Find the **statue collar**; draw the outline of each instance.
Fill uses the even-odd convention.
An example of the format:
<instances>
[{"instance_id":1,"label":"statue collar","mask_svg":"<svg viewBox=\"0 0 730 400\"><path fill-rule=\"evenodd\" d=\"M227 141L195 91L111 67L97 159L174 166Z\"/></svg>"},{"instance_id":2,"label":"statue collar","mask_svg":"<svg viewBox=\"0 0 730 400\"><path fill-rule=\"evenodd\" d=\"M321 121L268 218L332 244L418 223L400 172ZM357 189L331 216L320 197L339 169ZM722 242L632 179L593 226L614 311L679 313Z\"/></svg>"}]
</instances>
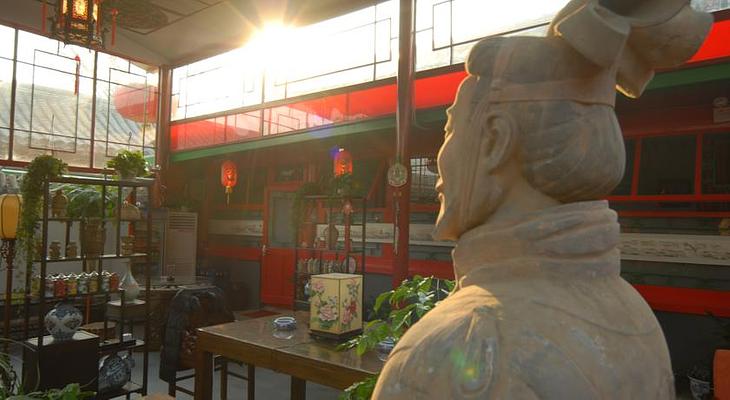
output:
<instances>
[{"instance_id":1,"label":"statue collar","mask_svg":"<svg viewBox=\"0 0 730 400\"><path fill-rule=\"evenodd\" d=\"M453 252L455 276L460 287L489 280L544 278L556 277L562 279L569 277L579 277L618 276L620 269L620 260L618 247L620 230L615 212L608 208L607 201L589 201L566 204L541 210L521 216L518 221L482 225L462 235Z\"/></svg>"}]
</instances>

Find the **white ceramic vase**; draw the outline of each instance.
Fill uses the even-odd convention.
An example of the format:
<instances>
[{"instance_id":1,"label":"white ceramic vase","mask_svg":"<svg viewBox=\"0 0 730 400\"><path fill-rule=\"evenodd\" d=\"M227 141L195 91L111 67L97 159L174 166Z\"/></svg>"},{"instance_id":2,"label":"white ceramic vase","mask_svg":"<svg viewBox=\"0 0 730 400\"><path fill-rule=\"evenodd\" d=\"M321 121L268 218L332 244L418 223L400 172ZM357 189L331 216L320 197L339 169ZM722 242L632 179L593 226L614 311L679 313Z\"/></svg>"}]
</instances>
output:
<instances>
[{"instance_id":1,"label":"white ceramic vase","mask_svg":"<svg viewBox=\"0 0 730 400\"><path fill-rule=\"evenodd\" d=\"M138 283L135 279L132 273L131 260L127 265L127 270L125 274L120 282L120 288L124 290L124 297L126 302L130 302L136 300L140 292L140 288Z\"/></svg>"}]
</instances>

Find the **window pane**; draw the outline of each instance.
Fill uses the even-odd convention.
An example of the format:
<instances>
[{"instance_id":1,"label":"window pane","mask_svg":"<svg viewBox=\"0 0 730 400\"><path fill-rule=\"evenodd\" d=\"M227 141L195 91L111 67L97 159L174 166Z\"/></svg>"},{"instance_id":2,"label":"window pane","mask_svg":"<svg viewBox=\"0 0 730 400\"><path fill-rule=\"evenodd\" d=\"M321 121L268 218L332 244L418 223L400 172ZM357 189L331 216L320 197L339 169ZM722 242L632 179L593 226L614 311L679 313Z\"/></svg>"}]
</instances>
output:
<instances>
[{"instance_id":1,"label":"window pane","mask_svg":"<svg viewBox=\"0 0 730 400\"><path fill-rule=\"evenodd\" d=\"M696 139L693 135L682 136L651 137L642 139L642 148L641 155L638 193L645 195L654 195L689 194L693 193Z\"/></svg>"},{"instance_id":2,"label":"window pane","mask_svg":"<svg viewBox=\"0 0 730 400\"><path fill-rule=\"evenodd\" d=\"M730 193L730 133L723 133L719 134L704 134L703 141L702 172L702 193L709 194L725 194Z\"/></svg>"},{"instance_id":3,"label":"window pane","mask_svg":"<svg viewBox=\"0 0 730 400\"><path fill-rule=\"evenodd\" d=\"M5 58L12 59L14 52L14 41L15 29L8 27L0 25L0 57Z\"/></svg>"},{"instance_id":4,"label":"window pane","mask_svg":"<svg viewBox=\"0 0 730 400\"><path fill-rule=\"evenodd\" d=\"M691 5L694 9L703 11L710 12L722 10L730 8L730 0L691 0Z\"/></svg>"},{"instance_id":5,"label":"window pane","mask_svg":"<svg viewBox=\"0 0 730 400\"><path fill-rule=\"evenodd\" d=\"M631 187L633 175L633 170L635 147L636 139L624 139L626 158L624 173L623 177L621 181L613 191L612 195L631 195Z\"/></svg>"},{"instance_id":6,"label":"window pane","mask_svg":"<svg viewBox=\"0 0 730 400\"><path fill-rule=\"evenodd\" d=\"M438 175L437 171L435 158L411 158L411 201L417 203L438 203L437 193L435 190L435 186Z\"/></svg>"},{"instance_id":7,"label":"window pane","mask_svg":"<svg viewBox=\"0 0 730 400\"><path fill-rule=\"evenodd\" d=\"M100 53L97 74L97 86L94 167L104 168L107 160L116 155L120 149L141 150L143 146L154 147L156 140L156 127L158 99L157 84L157 68L131 62L122 58ZM148 162L154 165L154 155Z\"/></svg>"}]
</instances>

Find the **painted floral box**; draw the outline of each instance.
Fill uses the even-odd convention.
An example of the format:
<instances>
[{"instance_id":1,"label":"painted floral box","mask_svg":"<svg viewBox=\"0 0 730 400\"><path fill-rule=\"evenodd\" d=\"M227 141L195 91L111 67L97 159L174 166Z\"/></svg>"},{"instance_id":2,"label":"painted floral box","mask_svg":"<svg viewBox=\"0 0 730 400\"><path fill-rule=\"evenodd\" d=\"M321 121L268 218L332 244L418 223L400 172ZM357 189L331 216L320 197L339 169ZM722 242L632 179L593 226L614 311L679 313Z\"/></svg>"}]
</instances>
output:
<instances>
[{"instance_id":1,"label":"painted floral box","mask_svg":"<svg viewBox=\"0 0 730 400\"><path fill-rule=\"evenodd\" d=\"M355 335L362 331L362 275L338 273L328 273L330 274L312 275L310 289L310 331L314 334L327 337L338 338L343 338Z\"/></svg>"}]
</instances>

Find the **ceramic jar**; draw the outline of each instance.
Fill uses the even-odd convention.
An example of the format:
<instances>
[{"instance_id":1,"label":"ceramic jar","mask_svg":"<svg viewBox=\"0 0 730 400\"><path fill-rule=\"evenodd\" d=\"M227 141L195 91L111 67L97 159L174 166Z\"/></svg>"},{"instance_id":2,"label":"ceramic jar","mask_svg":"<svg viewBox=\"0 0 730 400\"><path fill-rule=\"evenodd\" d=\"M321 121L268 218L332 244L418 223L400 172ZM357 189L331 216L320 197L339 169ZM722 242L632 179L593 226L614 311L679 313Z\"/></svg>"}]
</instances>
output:
<instances>
[{"instance_id":1,"label":"ceramic jar","mask_svg":"<svg viewBox=\"0 0 730 400\"><path fill-rule=\"evenodd\" d=\"M119 276L116 272L112 272L110 276L110 291L116 292L119 288L120 280Z\"/></svg>"},{"instance_id":2,"label":"ceramic jar","mask_svg":"<svg viewBox=\"0 0 730 400\"><path fill-rule=\"evenodd\" d=\"M72 273L66 276L66 291L69 296L74 296L78 294L78 276Z\"/></svg>"},{"instance_id":3,"label":"ceramic jar","mask_svg":"<svg viewBox=\"0 0 730 400\"><path fill-rule=\"evenodd\" d=\"M67 206L69 201L67 196L65 196L62 189L58 189L52 199L51 212L52 218L66 218L67 210Z\"/></svg>"},{"instance_id":4,"label":"ceramic jar","mask_svg":"<svg viewBox=\"0 0 730 400\"><path fill-rule=\"evenodd\" d=\"M99 291L99 276L97 271L92 271L88 276L88 293L95 293Z\"/></svg>"},{"instance_id":5,"label":"ceramic jar","mask_svg":"<svg viewBox=\"0 0 730 400\"><path fill-rule=\"evenodd\" d=\"M66 258L77 258L78 256L78 247L76 243L76 242L71 241L70 243L69 241L66 247L66 255L65 253Z\"/></svg>"},{"instance_id":6,"label":"ceramic jar","mask_svg":"<svg viewBox=\"0 0 730 400\"><path fill-rule=\"evenodd\" d=\"M101 291L104 292L109 292L110 288L110 273L107 271L103 271L102 274L102 282Z\"/></svg>"},{"instance_id":7,"label":"ceramic jar","mask_svg":"<svg viewBox=\"0 0 730 400\"><path fill-rule=\"evenodd\" d=\"M61 256L61 245L60 241L52 241L49 247L49 258L52 259L56 260L60 258Z\"/></svg>"},{"instance_id":8,"label":"ceramic jar","mask_svg":"<svg viewBox=\"0 0 730 400\"><path fill-rule=\"evenodd\" d=\"M113 354L104 359L101 365L99 373L99 391L102 392L119 389L125 385L131 378L132 369L134 366L134 361L130 355L123 358L116 354Z\"/></svg>"},{"instance_id":9,"label":"ceramic jar","mask_svg":"<svg viewBox=\"0 0 730 400\"><path fill-rule=\"evenodd\" d=\"M82 273L78 275L77 293L80 294L87 294L89 293L88 280L89 282L88 274L82 272Z\"/></svg>"},{"instance_id":10,"label":"ceramic jar","mask_svg":"<svg viewBox=\"0 0 730 400\"><path fill-rule=\"evenodd\" d=\"M62 297L66 296L66 281L65 276L56 276L53 282L53 288L54 288L53 292L53 296L58 297Z\"/></svg>"},{"instance_id":11,"label":"ceramic jar","mask_svg":"<svg viewBox=\"0 0 730 400\"><path fill-rule=\"evenodd\" d=\"M83 317L80 311L68 303L60 303L46 315L44 320L46 329L52 335L54 339L59 341L70 340L78 329L82 322Z\"/></svg>"}]
</instances>

